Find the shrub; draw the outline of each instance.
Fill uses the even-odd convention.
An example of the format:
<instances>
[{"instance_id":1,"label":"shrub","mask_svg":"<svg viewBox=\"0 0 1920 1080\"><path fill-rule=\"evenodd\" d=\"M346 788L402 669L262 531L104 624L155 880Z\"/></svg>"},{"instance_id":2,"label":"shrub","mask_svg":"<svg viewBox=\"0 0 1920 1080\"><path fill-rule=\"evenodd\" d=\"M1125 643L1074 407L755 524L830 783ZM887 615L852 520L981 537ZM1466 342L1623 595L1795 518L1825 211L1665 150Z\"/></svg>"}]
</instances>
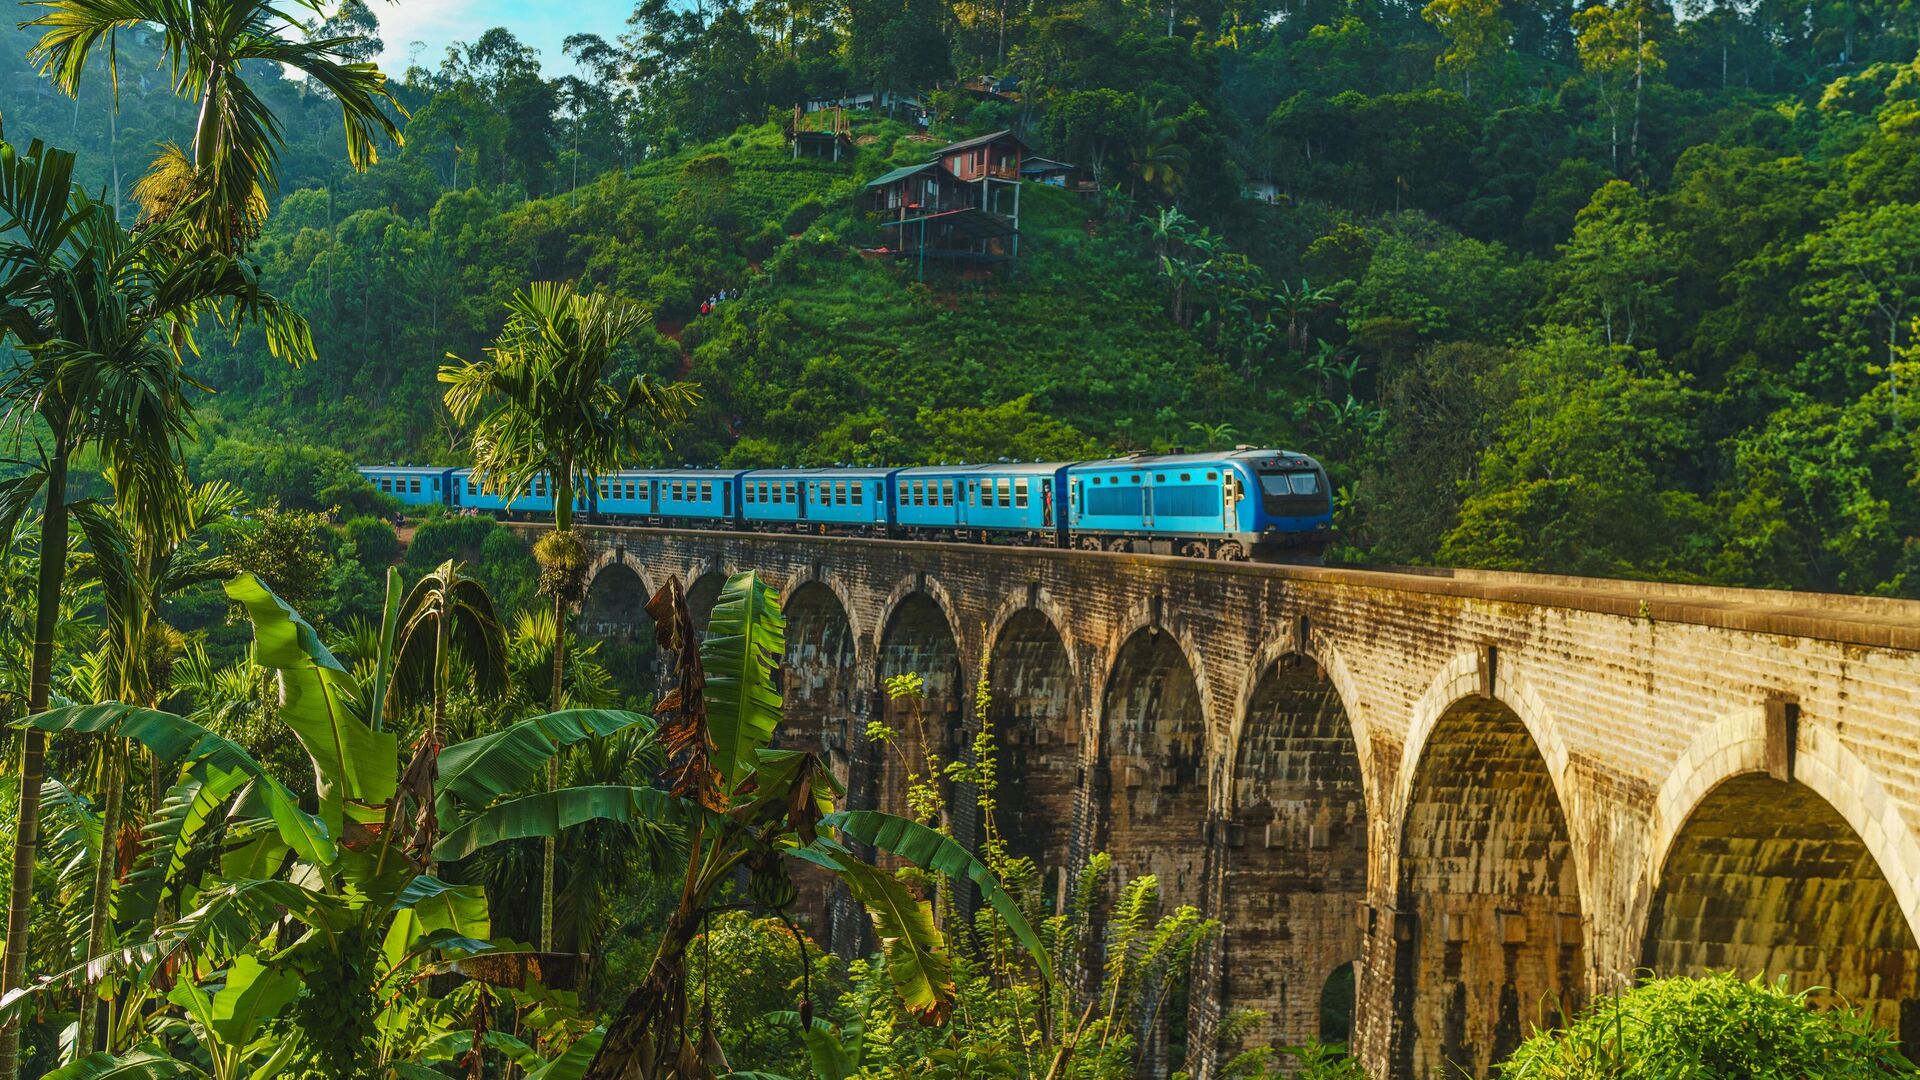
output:
<instances>
[{"instance_id":1,"label":"shrub","mask_svg":"<svg viewBox=\"0 0 1920 1080\"><path fill-rule=\"evenodd\" d=\"M781 224L782 229L789 235L801 234L825 212L825 206L819 198L807 197L794 204L786 214Z\"/></svg>"},{"instance_id":2,"label":"shrub","mask_svg":"<svg viewBox=\"0 0 1920 1080\"><path fill-rule=\"evenodd\" d=\"M342 532L351 545L358 562L370 571L393 564L401 556L401 547L395 528L385 520L368 516L360 516L348 520L342 527Z\"/></svg>"},{"instance_id":3,"label":"shrub","mask_svg":"<svg viewBox=\"0 0 1920 1080\"><path fill-rule=\"evenodd\" d=\"M1671 1078L1820 1077L1826 1080L1912 1076L1916 1070L1899 1054L1895 1037L1853 1008L1814 1009L1805 993L1791 993L1783 985L1722 973L1700 978L1655 978L1622 994L1597 1000L1567 1029L1542 1033L1525 1042L1500 1069L1502 1080L1651 1080Z\"/></svg>"}]
</instances>

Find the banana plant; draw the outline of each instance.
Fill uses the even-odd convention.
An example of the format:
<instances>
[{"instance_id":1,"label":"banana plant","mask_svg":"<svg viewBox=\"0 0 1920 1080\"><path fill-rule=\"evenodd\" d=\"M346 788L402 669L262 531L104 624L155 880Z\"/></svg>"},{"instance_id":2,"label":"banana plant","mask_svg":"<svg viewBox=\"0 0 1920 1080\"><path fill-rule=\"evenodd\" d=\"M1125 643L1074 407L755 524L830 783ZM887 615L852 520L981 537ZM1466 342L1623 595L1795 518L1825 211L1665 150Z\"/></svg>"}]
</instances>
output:
<instances>
[{"instance_id":1,"label":"banana plant","mask_svg":"<svg viewBox=\"0 0 1920 1080\"><path fill-rule=\"evenodd\" d=\"M753 901L782 914L796 897L788 866L799 860L837 875L872 918L895 990L908 1010L925 1024L944 1021L953 1006L952 962L929 900L908 881L859 857L849 843L885 850L921 868L974 883L1050 980L1050 960L1020 910L987 867L951 838L907 819L871 811L834 811L840 788L814 753L770 749L783 712L773 668L784 653L784 624L775 591L752 572L730 577L713 611L705 641L695 632L681 582L671 578L647 604L660 644L673 665L674 687L658 704L656 736L669 761L660 784L565 787L483 803L463 795L446 817L459 823L443 836L433 855L450 862L502 841L555 836L587 821L649 822L680 834L685 858L680 895L645 975L613 1018L585 1079L719 1076L730 1072L709 1024L703 1021L689 1036L686 950L721 899L720 888L745 869ZM803 1030L811 1030L813 1002L803 997L798 1010Z\"/></svg>"},{"instance_id":2,"label":"banana plant","mask_svg":"<svg viewBox=\"0 0 1920 1080\"><path fill-rule=\"evenodd\" d=\"M427 975L456 971L482 957L510 962L517 946L493 939L488 903L480 886L451 884L427 873L385 823L398 796L396 739L371 723L381 697L343 668L307 624L254 576L242 573L224 586L253 619L255 661L273 672L279 691L276 713L310 758L319 795L316 814L237 744L180 715L121 703L60 708L28 717L20 725L56 737L91 734L143 745L174 780L145 826L143 847L114 905L118 939L130 943L0 999L0 1021L17 1014L39 995L78 985L95 994L111 980L120 1006L106 1051L79 1059L63 1075L258 1077L297 1067L309 1074L352 1077L408 1061L431 1039L466 1024L472 1005L424 993ZM646 722L637 714L579 711L538 717L442 753L447 806L529 787L550 757L572 743Z\"/></svg>"}]
</instances>

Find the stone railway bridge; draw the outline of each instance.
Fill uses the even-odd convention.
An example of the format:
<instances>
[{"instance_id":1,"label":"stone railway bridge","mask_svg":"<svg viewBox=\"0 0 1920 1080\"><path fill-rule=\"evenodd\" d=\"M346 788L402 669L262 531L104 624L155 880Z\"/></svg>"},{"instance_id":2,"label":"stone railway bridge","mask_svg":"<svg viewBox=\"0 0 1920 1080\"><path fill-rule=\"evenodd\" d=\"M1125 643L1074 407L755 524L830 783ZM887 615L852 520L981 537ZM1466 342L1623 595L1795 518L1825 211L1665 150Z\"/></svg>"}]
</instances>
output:
<instances>
[{"instance_id":1,"label":"stone railway bridge","mask_svg":"<svg viewBox=\"0 0 1920 1080\"><path fill-rule=\"evenodd\" d=\"M805 536L592 528L593 577L580 622L588 633L651 639L642 602L668 575L679 575L701 620L728 572L754 568L781 588L789 622L784 687L799 744L824 750L858 806L897 800L899 770L863 738L869 719L906 723L880 689L890 674L926 676L925 736L957 757L973 731L971 688L986 663L1002 757L999 824L1016 850L1056 869L1105 849L1123 875L1156 874L1167 903L1192 903L1223 921L1225 933L1198 967L1189 1016L1189 1064L1203 1076L1213 1070L1212 1030L1228 1010L1265 1009L1264 1039L1284 1044L1341 1031L1342 997L1352 1003L1351 1043L1374 1077L1481 1076L1537 1023L1632 981L1636 972L1763 971L1846 996L1916 1046L1920 1037L1920 603L1513 574L1385 571L1211 563L1167 557ZM861 928L821 900L813 931L845 942Z\"/></svg>"}]
</instances>

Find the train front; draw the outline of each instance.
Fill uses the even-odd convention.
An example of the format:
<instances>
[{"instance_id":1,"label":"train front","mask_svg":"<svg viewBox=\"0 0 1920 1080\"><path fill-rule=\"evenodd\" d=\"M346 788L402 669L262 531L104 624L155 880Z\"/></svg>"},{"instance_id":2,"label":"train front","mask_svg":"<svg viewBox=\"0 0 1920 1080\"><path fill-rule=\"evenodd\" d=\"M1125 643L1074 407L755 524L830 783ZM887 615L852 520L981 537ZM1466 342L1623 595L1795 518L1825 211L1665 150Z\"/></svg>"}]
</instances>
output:
<instances>
[{"instance_id":1,"label":"train front","mask_svg":"<svg viewBox=\"0 0 1920 1080\"><path fill-rule=\"evenodd\" d=\"M1332 540L1332 501L1326 472L1317 460L1295 451L1253 450L1233 454L1236 466L1243 470L1247 489L1242 504L1251 558L1264 561L1321 563Z\"/></svg>"}]
</instances>

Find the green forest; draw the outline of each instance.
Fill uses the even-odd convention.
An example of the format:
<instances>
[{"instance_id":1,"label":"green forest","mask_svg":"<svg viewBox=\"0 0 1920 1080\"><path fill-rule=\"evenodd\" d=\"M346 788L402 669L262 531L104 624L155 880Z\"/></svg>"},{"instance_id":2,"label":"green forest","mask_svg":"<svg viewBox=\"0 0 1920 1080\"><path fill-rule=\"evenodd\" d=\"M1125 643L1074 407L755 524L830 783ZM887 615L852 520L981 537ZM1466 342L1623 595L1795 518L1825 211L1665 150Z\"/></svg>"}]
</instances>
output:
<instances>
[{"instance_id":1,"label":"green forest","mask_svg":"<svg viewBox=\"0 0 1920 1080\"><path fill-rule=\"evenodd\" d=\"M623 362L701 385L704 405L654 462L751 465L1055 458L1146 448L1284 444L1328 461L1340 491L1340 557L1914 595L1920 450L1901 374L1920 297L1920 16L1900 5L1570 6L1489 3L1134 6L1116 3L641 6L624 27L581 28L562 57L540 57L497 28L396 79L406 141L357 173L339 152L339 112L310 80L259 73L285 135L275 206L251 251L265 282L314 326L316 360L296 368L270 360L257 335L203 344L200 452L300 443L374 460L461 463L470 457L433 384L445 355L474 356L499 328L503 301L530 279L578 280L634 299L654 316ZM1027 185L1018 268L984 277L920 276L861 253L884 242L857 199L863 181L965 135L1003 128L1098 178L1097 196ZM123 33L118 101L98 66L69 99L24 61L36 32L8 29L0 57L8 136L74 146L94 190L127 190L161 142L190 134L192 104L172 94L154 45ZM856 112L853 161L794 160L783 134L793 104L867 90L925 93L932 127ZM377 34L377 12L352 5L329 32ZM1000 97L966 89L985 74L1015 89ZM700 301L722 289L740 296L703 317Z\"/></svg>"},{"instance_id":2,"label":"green forest","mask_svg":"<svg viewBox=\"0 0 1920 1080\"><path fill-rule=\"evenodd\" d=\"M1910 3L1279 2L640 0L624 27L584 27L543 58L501 27L384 74L378 7L237 0L44 0L0 21L0 826L7 911L0 981L0 1077L326 1080L987 1077L1032 1080L1168 1078L1365 1080L1346 1048L1361 987L1322 1004L1319 1041L1275 1046L1251 1012L1194 1025L1192 970L1224 928L1098 852L1072 867L1038 865L999 833L999 740L984 677L962 738L938 735L922 675L894 676L861 740L900 783L897 804L858 809L781 699L787 637L777 588L749 570L698 603L670 581L645 606L655 641L593 640L579 623L588 551L565 509L536 544L485 516L413 516L357 476L356 461L471 464L516 491L549 476L564 509L576 480L623 464L788 465L1068 459L1139 450L1290 446L1324 460L1336 487L1337 558L1920 597L1920 8ZM1511 1034L1500 1077L1914 1076L1897 1035L1802 988L1733 973L1656 979ZM862 198L867 182L964 138L1002 130L1075 170L1086 190L1023 184L1018 259L985 271L896 260ZM843 156L802 157L787 140L797 107L862 95ZM828 951L806 908L829 890L858 928Z\"/></svg>"}]
</instances>

